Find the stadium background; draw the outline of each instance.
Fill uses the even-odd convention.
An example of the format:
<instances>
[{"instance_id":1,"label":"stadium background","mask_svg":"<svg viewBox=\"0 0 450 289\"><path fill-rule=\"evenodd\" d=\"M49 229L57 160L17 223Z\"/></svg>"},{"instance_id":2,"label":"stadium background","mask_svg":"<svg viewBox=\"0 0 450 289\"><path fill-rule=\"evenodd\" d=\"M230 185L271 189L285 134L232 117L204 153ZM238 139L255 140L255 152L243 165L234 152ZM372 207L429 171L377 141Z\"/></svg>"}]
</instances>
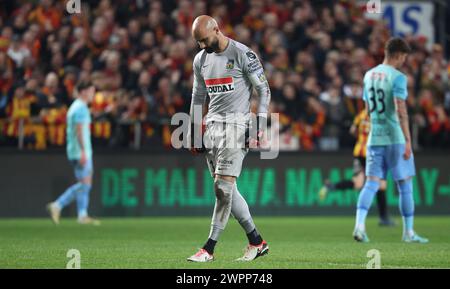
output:
<instances>
[{"instance_id":1,"label":"stadium background","mask_svg":"<svg viewBox=\"0 0 450 289\"><path fill-rule=\"evenodd\" d=\"M213 202L212 187L205 173L206 165L202 157L193 157L185 151L175 151L170 144L170 118L175 112L188 112L192 85L192 59L198 49L190 34L191 21L199 14L209 14L217 19L223 33L255 49L263 62L272 93L271 111L280 113L280 158L262 162L254 152L246 159L240 183L241 190L257 214L272 215L335 214L353 214L357 191L334 192L326 202L320 203L316 194L325 178L338 179L351 176L353 138L348 131L354 117L362 109L361 86L364 71L382 60L384 42L392 35L404 35L414 49L403 70L408 74L409 107L418 171L415 183L417 212L421 214L450 214L450 175L448 157L450 141L449 42L449 10L445 1L382 1L382 14L365 13L366 1L138 1L82 1L82 14L67 14L65 1L2 1L0 5L0 136L1 180L0 217L45 217L44 204L59 195L73 180L72 172L64 154L65 113L73 98L73 87L79 79L91 79L99 89L92 107L95 174L91 211L96 216L191 215L210 215ZM398 213L396 193L390 182L387 198L392 212ZM72 207L66 214L75 215Z\"/></svg>"}]
</instances>

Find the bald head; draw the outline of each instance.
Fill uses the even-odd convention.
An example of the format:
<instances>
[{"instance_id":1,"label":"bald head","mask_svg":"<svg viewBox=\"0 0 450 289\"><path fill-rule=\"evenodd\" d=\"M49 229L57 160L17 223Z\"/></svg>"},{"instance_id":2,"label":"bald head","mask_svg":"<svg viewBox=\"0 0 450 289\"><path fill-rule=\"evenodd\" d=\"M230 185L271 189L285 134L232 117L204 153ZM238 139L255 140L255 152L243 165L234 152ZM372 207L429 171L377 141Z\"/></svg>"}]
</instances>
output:
<instances>
[{"instance_id":1,"label":"bald head","mask_svg":"<svg viewBox=\"0 0 450 289\"><path fill-rule=\"evenodd\" d=\"M218 50L220 37L224 37L221 32L215 19L207 15L201 15L196 18L193 23L192 28L192 35L199 45L201 49L205 49L207 53L211 53Z\"/></svg>"},{"instance_id":2,"label":"bald head","mask_svg":"<svg viewBox=\"0 0 450 289\"><path fill-rule=\"evenodd\" d=\"M218 30L218 25L215 19L207 15L201 15L196 18L193 23L192 28L192 34L194 38L200 37L200 39L208 34L214 31L216 27Z\"/></svg>"}]
</instances>

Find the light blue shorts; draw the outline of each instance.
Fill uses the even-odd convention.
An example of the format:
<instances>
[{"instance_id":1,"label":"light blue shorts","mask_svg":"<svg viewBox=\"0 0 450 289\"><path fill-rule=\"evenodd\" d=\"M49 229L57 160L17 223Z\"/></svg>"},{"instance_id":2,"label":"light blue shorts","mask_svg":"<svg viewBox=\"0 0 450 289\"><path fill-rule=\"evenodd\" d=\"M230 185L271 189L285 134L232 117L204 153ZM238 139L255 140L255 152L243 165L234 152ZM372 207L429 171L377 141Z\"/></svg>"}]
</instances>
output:
<instances>
[{"instance_id":1,"label":"light blue shorts","mask_svg":"<svg viewBox=\"0 0 450 289\"><path fill-rule=\"evenodd\" d=\"M393 179L396 181L400 180L404 180L415 175L415 166L413 153L408 160L405 160L403 156L405 149L405 144L392 144L394 145L378 146L367 146L366 169L366 176L374 176L385 180L388 171L391 171Z\"/></svg>"},{"instance_id":2,"label":"light blue shorts","mask_svg":"<svg viewBox=\"0 0 450 289\"><path fill-rule=\"evenodd\" d=\"M79 162L79 160L69 160L71 164L73 167L75 176L78 181L82 180L83 179L88 176L93 174L93 163L92 159L87 159L85 164L83 167Z\"/></svg>"}]
</instances>

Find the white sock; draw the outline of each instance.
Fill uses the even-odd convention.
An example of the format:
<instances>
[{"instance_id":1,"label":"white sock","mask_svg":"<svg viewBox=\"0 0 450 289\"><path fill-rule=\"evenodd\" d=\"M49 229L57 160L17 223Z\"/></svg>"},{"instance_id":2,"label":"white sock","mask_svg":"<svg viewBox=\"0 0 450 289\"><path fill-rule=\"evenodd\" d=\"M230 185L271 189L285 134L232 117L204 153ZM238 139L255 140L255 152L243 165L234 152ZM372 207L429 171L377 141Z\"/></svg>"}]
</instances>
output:
<instances>
[{"instance_id":1,"label":"white sock","mask_svg":"<svg viewBox=\"0 0 450 289\"><path fill-rule=\"evenodd\" d=\"M356 229L360 230L361 231L365 232L365 223L361 223L356 225Z\"/></svg>"}]
</instances>

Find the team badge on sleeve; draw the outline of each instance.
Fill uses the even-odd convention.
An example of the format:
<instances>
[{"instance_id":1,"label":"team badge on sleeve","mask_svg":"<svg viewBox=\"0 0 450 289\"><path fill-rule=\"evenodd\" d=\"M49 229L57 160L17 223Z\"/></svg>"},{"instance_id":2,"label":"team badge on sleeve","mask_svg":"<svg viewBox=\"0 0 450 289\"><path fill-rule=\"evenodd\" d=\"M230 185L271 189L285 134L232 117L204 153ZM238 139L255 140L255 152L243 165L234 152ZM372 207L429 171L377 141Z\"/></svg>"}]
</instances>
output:
<instances>
[{"instance_id":1,"label":"team badge on sleeve","mask_svg":"<svg viewBox=\"0 0 450 289\"><path fill-rule=\"evenodd\" d=\"M248 73L254 73L254 72L262 69L262 66L255 53L251 51L246 52L246 54L249 61L248 62L248 69L247 67Z\"/></svg>"},{"instance_id":2,"label":"team badge on sleeve","mask_svg":"<svg viewBox=\"0 0 450 289\"><path fill-rule=\"evenodd\" d=\"M249 59L251 61L255 60L256 59L257 59L256 55L252 51L248 51L246 54L246 55Z\"/></svg>"},{"instance_id":3,"label":"team badge on sleeve","mask_svg":"<svg viewBox=\"0 0 450 289\"><path fill-rule=\"evenodd\" d=\"M258 74L258 79L259 79L261 83L263 83L267 80L266 79L264 72L262 72Z\"/></svg>"}]
</instances>

